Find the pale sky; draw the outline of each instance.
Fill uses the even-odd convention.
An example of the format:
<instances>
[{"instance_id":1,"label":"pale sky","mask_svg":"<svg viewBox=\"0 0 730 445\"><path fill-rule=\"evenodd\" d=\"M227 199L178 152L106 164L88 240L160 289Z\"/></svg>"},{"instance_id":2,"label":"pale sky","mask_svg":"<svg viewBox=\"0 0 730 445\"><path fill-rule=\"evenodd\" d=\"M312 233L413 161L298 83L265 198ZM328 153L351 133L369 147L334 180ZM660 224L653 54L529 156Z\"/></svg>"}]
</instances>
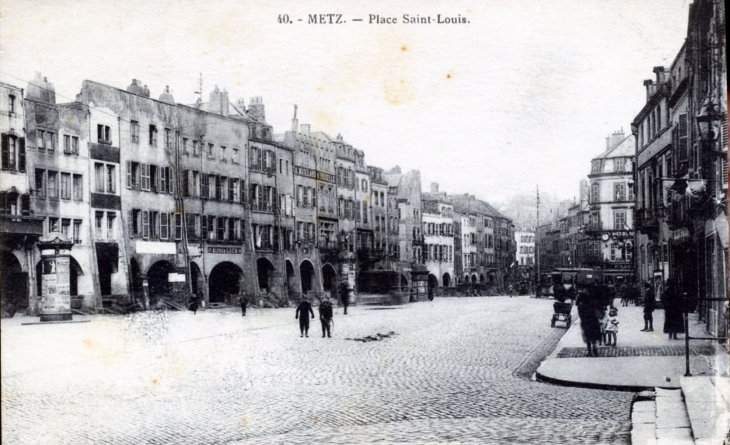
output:
<instances>
[{"instance_id":1,"label":"pale sky","mask_svg":"<svg viewBox=\"0 0 730 445\"><path fill-rule=\"evenodd\" d=\"M263 96L267 118L277 133L290 130L294 103L298 105L298 121L333 135L341 133L347 141L366 152L366 163L388 169L397 163L405 170L420 169L424 190L435 180L444 192L473 194L496 203L515 193L533 193L537 183L543 192L567 199L577 195L579 180L588 174L590 159L604 150L606 135L622 128L630 134L630 123L646 101L643 80L654 77L653 66L670 65L685 39L689 0L605 0L369 1L324 1L296 2L272 1L134 0L100 1L73 0L35 1L1 0L0 5L0 80L24 88L38 70L55 85L58 103L73 100L85 78L125 89L135 77L147 85L156 99L168 84L177 102L194 103L199 73L203 74L204 101L215 84L228 90L231 100ZM402 24L403 15L467 17L469 24ZM308 14L343 13L344 25L307 24ZM368 24L369 14L398 18L398 25ZM287 13L294 24L278 24L277 17Z\"/></svg>"}]
</instances>

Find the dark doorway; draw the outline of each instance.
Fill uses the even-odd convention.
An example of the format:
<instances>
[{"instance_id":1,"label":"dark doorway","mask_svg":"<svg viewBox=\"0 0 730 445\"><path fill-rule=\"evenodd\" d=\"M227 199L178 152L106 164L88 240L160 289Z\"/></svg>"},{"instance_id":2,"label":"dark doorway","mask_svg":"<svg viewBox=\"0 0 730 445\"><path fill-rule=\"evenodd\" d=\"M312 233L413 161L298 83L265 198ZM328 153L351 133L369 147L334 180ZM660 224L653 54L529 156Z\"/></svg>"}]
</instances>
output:
<instances>
[{"instance_id":1,"label":"dark doorway","mask_svg":"<svg viewBox=\"0 0 730 445\"><path fill-rule=\"evenodd\" d=\"M306 294L313 289L313 283L315 276L315 271L312 263L306 260L301 263L300 268L300 272L302 287L302 293Z\"/></svg>"},{"instance_id":2,"label":"dark doorway","mask_svg":"<svg viewBox=\"0 0 730 445\"><path fill-rule=\"evenodd\" d=\"M199 267L196 263L192 262L190 264L191 285L191 289L193 294L198 296L202 296L204 286L203 277Z\"/></svg>"},{"instance_id":3,"label":"dark doorway","mask_svg":"<svg viewBox=\"0 0 730 445\"><path fill-rule=\"evenodd\" d=\"M325 264L322 268L322 272L323 288L325 292L329 291L330 295L334 295L337 288L337 275L333 266L329 264Z\"/></svg>"},{"instance_id":4,"label":"dark doorway","mask_svg":"<svg viewBox=\"0 0 730 445\"><path fill-rule=\"evenodd\" d=\"M299 288L294 268L290 260L286 260L286 271L287 289L290 297L297 296L299 292Z\"/></svg>"},{"instance_id":5,"label":"dark doorway","mask_svg":"<svg viewBox=\"0 0 730 445\"><path fill-rule=\"evenodd\" d=\"M212 303L222 303L226 301L226 296L230 294L236 295L240 293L240 281L243 274L240 268L235 264L228 262L223 262L215 266L211 272L209 278L209 301Z\"/></svg>"},{"instance_id":6,"label":"dark doorway","mask_svg":"<svg viewBox=\"0 0 730 445\"><path fill-rule=\"evenodd\" d=\"M408 282L407 278L403 275L401 275L400 278L400 286L402 291L404 291L408 289Z\"/></svg>"},{"instance_id":7,"label":"dark doorway","mask_svg":"<svg viewBox=\"0 0 730 445\"><path fill-rule=\"evenodd\" d=\"M270 291L270 287L271 274L275 269L272 263L268 259L264 258L259 258L257 261L257 269L258 277L259 289L267 291Z\"/></svg>"},{"instance_id":8,"label":"dark doorway","mask_svg":"<svg viewBox=\"0 0 730 445\"><path fill-rule=\"evenodd\" d=\"M447 273L446 272L443 276L443 285L444 287L448 287L451 285L450 280L450 275Z\"/></svg>"},{"instance_id":9,"label":"dark doorway","mask_svg":"<svg viewBox=\"0 0 730 445\"><path fill-rule=\"evenodd\" d=\"M168 275L177 271L171 263L164 261L158 261L149 268L147 274L149 297L150 306L155 307L161 299L171 294L171 288Z\"/></svg>"},{"instance_id":10,"label":"dark doorway","mask_svg":"<svg viewBox=\"0 0 730 445\"><path fill-rule=\"evenodd\" d=\"M27 273L23 272L20 263L14 254L4 250L0 259L0 289L3 308L14 315L16 311L27 308L29 304L28 279Z\"/></svg>"},{"instance_id":11,"label":"dark doorway","mask_svg":"<svg viewBox=\"0 0 730 445\"><path fill-rule=\"evenodd\" d=\"M485 279L484 275L482 274L480 274L479 279L480 283L484 283Z\"/></svg>"},{"instance_id":12,"label":"dark doorway","mask_svg":"<svg viewBox=\"0 0 730 445\"><path fill-rule=\"evenodd\" d=\"M98 242L96 245L96 252L97 266L99 278L99 283L101 295L112 295L112 274L116 273L118 269L118 247L116 243L102 243Z\"/></svg>"}]
</instances>

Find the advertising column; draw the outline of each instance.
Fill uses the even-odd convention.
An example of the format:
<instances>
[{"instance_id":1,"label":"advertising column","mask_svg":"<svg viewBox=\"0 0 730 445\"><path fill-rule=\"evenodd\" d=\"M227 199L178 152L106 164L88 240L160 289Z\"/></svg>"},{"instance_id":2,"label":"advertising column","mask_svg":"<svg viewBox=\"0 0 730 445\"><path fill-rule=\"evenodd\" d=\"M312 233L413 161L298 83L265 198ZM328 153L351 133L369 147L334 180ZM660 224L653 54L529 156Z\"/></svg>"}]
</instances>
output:
<instances>
[{"instance_id":1,"label":"advertising column","mask_svg":"<svg viewBox=\"0 0 730 445\"><path fill-rule=\"evenodd\" d=\"M70 252L74 243L61 233L51 233L39 240L38 245L41 255L41 298L39 312L41 322L56 321L65 321L72 320L70 286Z\"/></svg>"}]
</instances>

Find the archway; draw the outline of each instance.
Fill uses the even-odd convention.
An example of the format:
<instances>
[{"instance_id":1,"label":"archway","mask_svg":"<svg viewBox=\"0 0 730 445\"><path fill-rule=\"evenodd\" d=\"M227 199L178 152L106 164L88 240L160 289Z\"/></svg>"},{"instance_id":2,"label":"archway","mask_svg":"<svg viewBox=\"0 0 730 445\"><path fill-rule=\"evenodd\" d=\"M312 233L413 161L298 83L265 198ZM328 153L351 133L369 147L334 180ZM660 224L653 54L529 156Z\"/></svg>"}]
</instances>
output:
<instances>
[{"instance_id":1,"label":"archway","mask_svg":"<svg viewBox=\"0 0 730 445\"><path fill-rule=\"evenodd\" d=\"M16 311L27 308L29 304L28 281L27 273L22 271L22 266L15 255L7 251L3 251L0 257L0 293L3 308L14 316Z\"/></svg>"},{"instance_id":2,"label":"archway","mask_svg":"<svg viewBox=\"0 0 730 445\"><path fill-rule=\"evenodd\" d=\"M477 283L477 278L476 274L473 274L471 277L471 282L475 284Z\"/></svg>"},{"instance_id":3,"label":"archway","mask_svg":"<svg viewBox=\"0 0 730 445\"><path fill-rule=\"evenodd\" d=\"M244 272L236 265L230 262L222 262L215 266L212 270L209 277L209 301L212 303L225 303L227 294L239 294L240 290L240 282Z\"/></svg>"},{"instance_id":4,"label":"archway","mask_svg":"<svg viewBox=\"0 0 730 445\"><path fill-rule=\"evenodd\" d=\"M306 294L314 288L315 271L313 266L311 262L305 259L300 265L300 273L302 288L302 293Z\"/></svg>"},{"instance_id":5,"label":"archway","mask_svg":"<svg viewBox=\"0 0 730 445\"><path fill-rule=\"evenodd\" d=\"M429 274L428 277L428 286L429 288L433 288L438 287L438 279L435 275L431 274Z\"/></svg>"},{"instance_id":6,"label":"archway","mask_svg":"<svg viewBox=\"0 0 730 445\"><path fill-rule=\"evenodd\" d=\"M263 291L270 291L271 287L271 273L276 269L273 265L268 259L264 258L258 258L257 261L257 269L259 289Z\"/></svg>"},{"instance_id":7,"label":"archway","mask_svg":"<svg viewBox=\"0 0 730 445\"><path fill-rule=\"evenodd\" d=\"M190 268L191 288L193 294L199 296L203 295L205 285L203 276L201 271L198 265L194 262L190 262Z\"/></svg>"},{"instance_id":8,"label":"archway","mask_svg":"<svg viewBox=\"0 0 730 445\"><path fill-rule=\"evenodd\" d=\"M329 264L325 264L322 269L323 288L325 292L329 291L330 295L334 295L336 291L337 286L337 275L335 270L333 266Z\"/></svg>"},{"instance_id":9,"label":"archway","mask_svg":"<svg viewBox=\"0 0 730 445\"><path fill-rule=\"evenodd\" d=\"M449 273L445 273L443 276L443 286L445 287L449 287L451 284L450 280L451 281Z\"/></svg>"},{"instance_id":10,"label":"archway","mask_svg":"<svg viewBox=\"0 0 730 445\"><path fill-rule=\"evenodd\" d=\"M287 288L289 297L298 295L299 291L298 283L296 280L296 276L295 272L294 267L290 260L286 259L286 272Z\"/></svg>"},{"instance_id":11,"label":"archway","mask_svg":"<svg viewBox=\"0 0 730 445\"><path fill-rule=\"evenodd\" d=\"M484 274L480 274L479 278L479 282L484 284L485 280Z\"/></svg>"},{"instance_id":12,"label":"archway","mask_svg":"<svg viewBox=\"0 0 730 445\"><path fill-rule=\"evenodd\" d=\"M156 306L161 298L168 296L171 292L171 287L169 281L169 274L175 272L176 270L173 264L163 260L155 263L148 269L147 274L150 307Z\"/></svg>"},{"instance_id":13,"label":"archway","mask_svg":"<svg viewBox=\"0 0 730 445\"><path fill-rule=\"evenodd\" d=\"M71 255L70 260L70 296L78 296L78 276L83 275L83 271L77 261ZM36 265L36 295L40 297L42 294L42 261L39 261Z\"/></svg>"}]
</instances>

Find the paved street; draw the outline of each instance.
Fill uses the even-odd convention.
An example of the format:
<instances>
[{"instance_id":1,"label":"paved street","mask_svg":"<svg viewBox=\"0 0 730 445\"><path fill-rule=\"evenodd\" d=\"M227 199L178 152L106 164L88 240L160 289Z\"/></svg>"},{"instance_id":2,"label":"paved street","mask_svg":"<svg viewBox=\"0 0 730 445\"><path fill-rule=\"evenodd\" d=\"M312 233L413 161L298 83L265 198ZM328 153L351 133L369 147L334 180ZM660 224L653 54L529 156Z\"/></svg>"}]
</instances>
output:
<instances>
[{"instance_id":1,"label":"paved street","mask_svg":"<svg viewBox=\"0 0 730 445\"><path fill-rule=\"evenodd\" d=\"M496 297L440 299L398 307L354 307L346 317L336 308L333 339L322 339L318 320L313 320L309 338L300 338L293 309L250 310L245 319L234 310L215 310L193 313L145 313L127 317L92 317L90 323L42 326L20 326L35 319L22 317L2 321L2 414L3 444L69 443L80 444L169 443L432 443L629 443L631 393L554 386L529 380L540 359L552 350L564 329L551 329L552 300ZM395 336L365 343L351 339L394 332Z\"/></svg>"}]
</instances>

